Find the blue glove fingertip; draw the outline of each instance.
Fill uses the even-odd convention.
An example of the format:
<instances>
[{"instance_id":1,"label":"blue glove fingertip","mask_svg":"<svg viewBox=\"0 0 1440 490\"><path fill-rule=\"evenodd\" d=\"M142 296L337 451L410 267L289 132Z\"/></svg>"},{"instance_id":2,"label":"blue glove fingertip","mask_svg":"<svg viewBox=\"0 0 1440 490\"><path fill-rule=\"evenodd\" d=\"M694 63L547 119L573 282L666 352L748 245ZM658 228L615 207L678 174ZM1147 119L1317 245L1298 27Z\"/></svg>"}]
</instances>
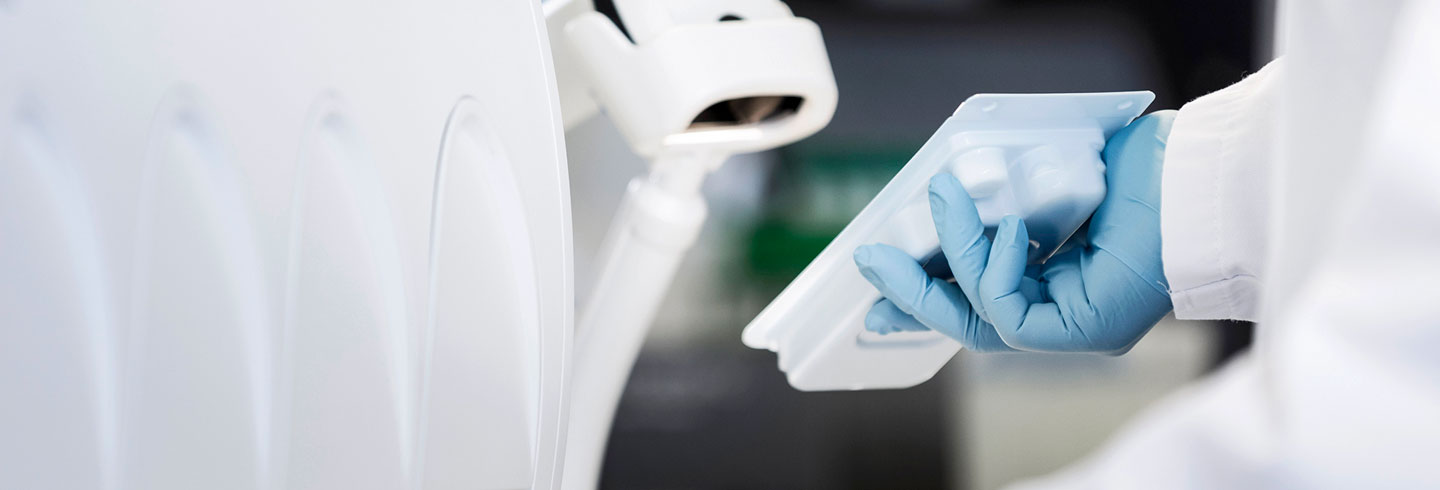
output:
<instances>
[{"instance_id":1,"label":"blue glove fingertip","mask_svg":"<svg viewBox=\"0 0 1440 490\"><path fill-rule=\"evenodd\" d=\"M932 214L938 222L953 207L963 207L968 206L973 207L970 197L956 177L948 173L934 175L930 181L928 191L929 202L931 206Z\"/></svg>"},{"instance_id":2,"label":"blue glove fingertip","mask_svg":"<svg viewBox=\"0 0 1440 490\"><path fill-rule=\"evenodd\" d=\"M863 245L855 249L853 255L853 259L862 276L877 287L881 284L879 276L873 270L874 261L876 256L873 250L877 245Z\"/></svg>"},{"instance_id":3,"label":"blue glove fingertip","mask_svg":"<svg viewBox=\"0 0 1440 490\"><path fill-rule=\"evenodd\" d=\"M878 333L882 333L889 328L889 321L884 310L882 310L878 302L877 305L873 306L864 318L864 323L866 330Z\"/></svg>"},{"instance_id":4,"label":"blue glove fingertip","mask_svg":"<svg viewBox=\"0 0 1440 490\"><path fill-rule=\"evenodd\" d=\"M870 265L873 255L871 251L875 245L861 245L854 250L853 255L853 260L858 267L865 268Z\"/></svg>"},{"instance_id":5,"label":"blue glove fingertip","mask_svg":"<svg viewBox=\"0 0 1440 490\"><path fill-rule=\"evenodd\" d=\"M908 331L923 331L929 329L912 316L899 309L897 305L887 299L882 299L873 305L864 319L865 329L883 335Z\"/></svg>"},{"instance_id":6,"label":"blue glove fingertip","mask_svg":"<svg viewBox=\"0 0 1440 490\"><path fill-rule=\"evenodd\" d=\"M1001 247L1014 247L1023 244L1028 246L1028 238L1023 220L1015 215L1008 215L1003 217L998 226L996 237L996 241L999 242Z\"/></svg>"},{"instance_id":7,"label":"blue glove fingertip","mask_svg":"<svg viewBox=\"0 0 1440 490\"><path fill-rule=\"evenodd\" d=\"M855 247L855 252L852 256L855 260L855 267L859 268L863 271L876 265L876 248L881 245L861 245Z\"/></svg>"},{"instance_id":8,"label":"blue glove fingertip","mask_svg":"<svg viewBox=\"0 0 1440 490\"><path fill-rule=\"evenodd\" d=\"M932 209L932 213L937 213L949 204L949 197L953 192L954 187L959 185L958 180L952 175L948 173L942 173L934 176L930 179L928 190L928 196Z\"/></svg>"},{"instance_id":9,"label":"blue glove fingertip","mask_svg":"<svg viewBox=\"0 0 1440 490\"><path fill-rule=\"evenodd\" d=\"M956 194L956 191L964 192L963 186L960 182L957 177L949 173L940 173L931 178L929 184L929 192L933 195L937 195L943 199Z\"/></svg>"}]
</instances>

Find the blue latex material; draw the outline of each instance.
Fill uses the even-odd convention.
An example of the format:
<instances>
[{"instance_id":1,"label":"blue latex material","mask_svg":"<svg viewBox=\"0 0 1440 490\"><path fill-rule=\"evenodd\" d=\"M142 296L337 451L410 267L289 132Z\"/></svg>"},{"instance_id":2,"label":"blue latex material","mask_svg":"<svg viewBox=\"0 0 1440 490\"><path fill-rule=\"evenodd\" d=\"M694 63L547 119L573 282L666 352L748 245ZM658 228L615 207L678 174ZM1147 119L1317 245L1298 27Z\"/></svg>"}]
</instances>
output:
<instances>
[{"instance_id":1,"label":"blue latex material","mask_svg":"<svg viewBox=\"0 0 1440 490\"><path fill-rule=\"evenodd\" d=\"M923 265L901 250L882 244L860 246L853 255L861 274L886 297L872 307L865 320L866 329L880 333L932 329L957 340L966 348L982 352L1013 351L1125 353L1172 308L1161 262L1160 214L1160 181L1165 145L1176 112L1162 111L1137 119L1108 140L1105 149L1107 194L1083 231L1072 238L1069 250L1060 252L1041 265L1026 267L1029 240L1024 222L1014 216L1004 218L990 241L974 205L956 178L946 172L932 178L928 201L944 254Z\"/></svg>"}]
</instances>

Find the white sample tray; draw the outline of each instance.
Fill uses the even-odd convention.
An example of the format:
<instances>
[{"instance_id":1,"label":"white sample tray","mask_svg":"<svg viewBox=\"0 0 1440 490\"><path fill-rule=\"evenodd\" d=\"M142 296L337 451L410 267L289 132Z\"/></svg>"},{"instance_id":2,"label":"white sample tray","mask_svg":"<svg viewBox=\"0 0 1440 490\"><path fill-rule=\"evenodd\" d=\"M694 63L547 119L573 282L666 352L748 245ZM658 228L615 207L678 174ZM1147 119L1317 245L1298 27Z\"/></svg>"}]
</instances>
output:
<instances>
[{"instance_id":1,"label":"white sample tray","mask_svg":"<svg viewBox=\"0 0 1440 490\"><path fill-rule=\"evenodd\" d=\"M779 365L793 387L806 391L899 388L913 386L931 378L961 347L957 342L934 331L892 333L884 336L864 330L864 315L882 296L859 273L851 255L858 245L887 242L923 261L938 252L938 240L930 214L927 195L929 178L941 172L953 172L974 199L983 222L992 230L1004 215L1015 214L1025 219L1032 241L1030 262L1043 262L1088 219L1104 195L1104 167L1100 154L1107 139L1143 112L1155 96L1150 91L1072 94L978 94L967 99L898 173L793 282L745 328L742 338L747 346L777 352Z\"/></svg>"}]
</instances>

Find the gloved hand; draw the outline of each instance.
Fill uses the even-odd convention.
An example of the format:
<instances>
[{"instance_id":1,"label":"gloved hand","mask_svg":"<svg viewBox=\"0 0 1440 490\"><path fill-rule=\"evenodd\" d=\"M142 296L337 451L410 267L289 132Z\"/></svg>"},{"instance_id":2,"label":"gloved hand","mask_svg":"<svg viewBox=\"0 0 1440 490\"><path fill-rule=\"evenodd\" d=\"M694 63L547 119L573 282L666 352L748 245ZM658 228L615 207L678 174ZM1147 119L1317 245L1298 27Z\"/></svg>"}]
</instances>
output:
<instances>
[{"instance_id":1,"label":"gloved hand","mask_svg":"<svg viewBox=\"0 0 1440 490\"><path fill-rule=\"evenodd\" d=\"M853 256L862 274L886 296L867 314L866 328L879 333L933 329L961 342L965 348L982 351L1098 352L1118 355L1127 351L1172 308L1162 267L1159 205L1162 161L1175 111L1160 111L1137 119L1108 140L1102 156L1107 165L1107 194L1089 221L1085 239L1039 266L1026 267L1029 238L1023 221L1011 215L1001 221L992 244L987 237L973 202L954 176L942 173L931 180L929 194L932 216L939 235L944 264L926 264L931 271L902 251L884 244L858 247ZM944 278L953 274L954 284Z\"/></svg>"}]
</instances>

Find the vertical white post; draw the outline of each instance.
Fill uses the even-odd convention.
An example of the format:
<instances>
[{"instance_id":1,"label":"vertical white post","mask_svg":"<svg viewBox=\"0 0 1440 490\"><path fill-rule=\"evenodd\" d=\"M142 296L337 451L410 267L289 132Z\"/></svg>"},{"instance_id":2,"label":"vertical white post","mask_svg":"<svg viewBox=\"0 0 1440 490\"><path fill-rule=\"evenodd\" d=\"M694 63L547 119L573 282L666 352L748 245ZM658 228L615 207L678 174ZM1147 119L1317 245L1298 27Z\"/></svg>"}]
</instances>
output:
<instances>
[{"instance_id":1,"label":"vertical white post","mask_svg":"<svg viewBox=\"0 0 1440 490\"><path fill-rule=\"evenodd\" d=\"M629 375L650 326L686 251L694 244L708 211L699 189L705 176L727 158L724 154L690 153L660 156L652 165L649 175L632 180L600 251L600 273L581 312L577 326L570 406L571 411L563 485L566 490L587 490L596 487L613 416Z\"/></svg>"}]
</instances>

